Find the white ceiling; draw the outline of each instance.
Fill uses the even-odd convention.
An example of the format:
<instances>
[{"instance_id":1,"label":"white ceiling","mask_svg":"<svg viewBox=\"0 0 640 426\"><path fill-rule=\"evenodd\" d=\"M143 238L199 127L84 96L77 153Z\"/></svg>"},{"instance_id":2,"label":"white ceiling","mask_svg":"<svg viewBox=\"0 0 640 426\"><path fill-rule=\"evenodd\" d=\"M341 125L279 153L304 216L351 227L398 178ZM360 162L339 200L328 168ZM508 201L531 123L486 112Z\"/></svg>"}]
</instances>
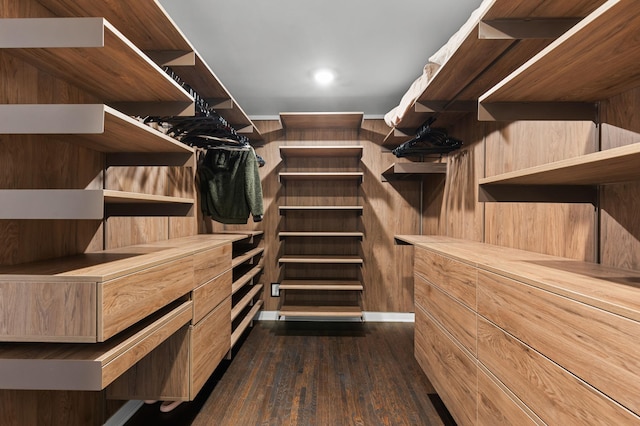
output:
<instances>
[{"instance_id":1,"label":"white ceiling","mask_svg":"<svg viewBox=\"0 0 640 426\"><path fill-rule=\"evenodd\" d=\"M414 79L419 76L428 58L440 48L480 4L480 0L228 0L159 0L162 5L247 114L254 119L275 117L281 112L359 111L370 117L380 117L397 104ZM321 67L333 69L338 76L332 86L320 87L313 82L312 72Z\"/></svg>"}]
</instances>

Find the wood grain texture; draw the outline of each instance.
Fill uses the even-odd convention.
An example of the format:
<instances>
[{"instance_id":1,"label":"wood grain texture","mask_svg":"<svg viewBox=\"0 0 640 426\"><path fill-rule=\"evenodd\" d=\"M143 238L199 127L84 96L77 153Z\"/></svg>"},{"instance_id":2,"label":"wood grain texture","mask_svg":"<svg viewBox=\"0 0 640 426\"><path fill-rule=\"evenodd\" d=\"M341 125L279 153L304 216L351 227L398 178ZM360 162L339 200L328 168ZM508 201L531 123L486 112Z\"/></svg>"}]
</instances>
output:
<instances>
[{"instance_id":1,"label":"wood grain texture","mask_svg":"<svg viewBox=\"0 0 640 426\"><path fill-rule=\"evenodd\" d=\"M190 347L190 383L189 390L190 400L194 399L202 387L231 347L231 326L230 322L231 314L231 299L229 297L203 319L198 324L191 326Z\"/></svg>"},{"instance_id":2,"label":"wood grain texture","mask_svg":"<svg viewBox=\"0 0 640 426\"><path fill-rule=\"evenodd\" d=\"M633 424L640 421L639 417L603 395L587 384L482 318L478 318L478 360L490 370L544 421L548 424L599 424L603 422L619 424Z\"/></svg>"},{"instance_id":3,"label":"wood grain texture","mask_svg":"<svg viewBox=\"0 0 640 426\"><path fill-rule=\"evenodd\" d=\"M220 303L227 298L231 296L231 289L233 274L230 269L222 274L217 276L204 284L194 289L192 296L194 311L192 323L196 324L202 319Z\"/></svg>"},{"instance_id":4,"label":"wood grain texture","mask_svg":"<svg viewBox=\"0 0 640 426\"><path fill-rule=\"evenodd\" d=\"M206 283L215 277L219 275L231 267L232 255L232 244L225 244L220 246L195 254L193 258L194 266L194 283L196 287Z\"/></svg>"},{"instance_id":5,"label":"wood grain texture","mask_svg":"<svg viewBox=\"0 0 640 426\"><path fill-rule=\"evenodd\" d=\"M477 371L476 360L465 351L445 332L434 321L421 307L417 306L416 311L415 334L415 357L418 362L458 424L463 425L471 425L476 424Z\"/></svg>"},{"instance_id":6,"label":"wood grain texture","mask_svg":"<svg viewBox=\"0 0 640 426\"><path fill-rule=\"evenodd\" d=\"M636 413L640 411L640 401L635 397L640 391L638 387L639 380L635 372L639 370L636 357L639 348L635 347L635 337L640 331L640 323L522 284L481 270L478 277L478 313L528 345Z\"/></svg>"},{"instance_id":7,"label":"wood grain texture","mask_svg":"<svg viewBox=\"0 0 640 426\"><path fill-rule=\"evenodd\" d=\"M430 314L432 318L436 321L456 339L458 343L465 347L472 355L476 356L477 340L476 312L457 301L435 286L431 284L416 273L414 284L416 306L418 306Z\"/></svg>"},{"instance_id":8,"label":"wood grain texture","mask_svg":"<svg viewBox=\"0 0 640 426\"><path fill-rule=\"evenodd\" d=\"M475 267L471 265L456 261L418 246L415 251L415 262L414 264L415 272L447 293L465 304L470 308L476 310L476 293L477 271Z\"/></svg>"}]
</instances>

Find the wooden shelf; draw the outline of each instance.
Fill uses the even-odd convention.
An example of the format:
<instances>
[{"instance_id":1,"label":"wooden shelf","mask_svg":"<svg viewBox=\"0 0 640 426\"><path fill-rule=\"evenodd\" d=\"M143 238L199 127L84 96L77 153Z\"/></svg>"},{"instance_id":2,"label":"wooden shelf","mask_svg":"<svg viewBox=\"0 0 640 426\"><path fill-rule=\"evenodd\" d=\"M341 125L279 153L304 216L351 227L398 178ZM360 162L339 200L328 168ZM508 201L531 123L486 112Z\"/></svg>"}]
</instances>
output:
<instances>
[{"instance_id":1,"label":"wooden shelf","mask_svg":"<svg viewBox=\"0 0 640 426\"><path fill-rule=\"evenodd\" d=\"M243 310L253 302L254 297L262 290L263 286L262 284L255 284L252 288L232 309L231 314L231 321L234 321Z\"/></svg>"},{"instance_id":2,"label":"wooden shelf","mask_svg":"<svg viewBox=\"0 0 640 426\"><path fill-rule=\"evenodd\" d=\"M640 3L631 1L609 0L566 33L483 95L480 99L480 120L501 120L516 117L541 119L546 117L534 103L541 103L545 110L551 109L550 103L561 103L547 113L550 119L594 119L596 110L592 103L603 100L640 85L640 74L637 70L637 65L640 60L640 43L637 38L635 29L640 26ZM584 110L584 115L566 116ZM572 103L587 103L583 108Z\"/></svg>"},{"instance_id":3,"label":"wooden shelf","mask_svg":"<svg viewBox=\"0 0 640 426\"><path fill-rule=\"evenodd\" d=\"M181 216L190 214L194 203L193 199L108 190L42 189L0 189L0 219L102 219L108 216L128 216L132 215L149 216Z\"/></svg>"},{"instance_id":4,"label":"wooden shelf","mask_svg":"<svg viewBox=\"0 0 640 426\"><path fill-rule=\"evenodd\" d=\"M363 290L363 286L359 281L347 280L283 280L279 286L279 290L305 290L310 291L314 290L331 291L359 291Z\"/></svg>"},{"instance_id":5,"label":"wooden shelf","mask_svg":"<svg viewBox=\"0 0 640 426\"><path fill-rule=\"evenodd\" d=\"M25 60L42 70L59 77L111 104L115 103L126 108L127 103L142 103L149 111L159 107L158 112L174 113L170 115L193 114L194 108L192 97L104 18L18 18L16 19L0 19L0 31L13 35L9 38L3 38L0 42L0 47Z\"/></svg>"},{"instance_id":6,"label":"wooden shelf","mask_svg":"<svg viewBox=\"0 0 640 426\"><path fill-rule=\"evenodd\" d=\"M315 317L328 318L332 317L349 318L360 318L363 316L362 309L358 306L317 306L297 305L285 306L287 305L281 307L278 312L278 316L311 317Z\"/></svg>"},{"instance_id":7,"label":"wooden shelf","mask_svg":"<svg viewBox=\"0 0 640 426\"><path fill-rule=\"evenodd\" d=\"M507 173L480 179L481 201L513 201L519 198L523 201L537 201L541 197L548 197L547 202L594 202L597 195L596 185L609 184L640 180L640 170L638 166L640 159L640 142L629 145L610 149Z\"/></svg>"},{"instance_id":8,"label":"wooden shelf","mask_svg":"<svg viewBox=\"0 0 640 426\"><path fill-rule=\"evenodd\" d=\"M192 301L183 303L155 320L145 320L141 327L132 327L103 343L91 344L47 344L37 343L3 344L0 360L0 389L97 391L101 391L121 374L149 353L191 320L192 314Z\"/></svg>"},{"instance_id":9,"label":"wooden shelf","mask_svg":"<svg viewBox=\"0 0 640 426\"><path fill-rule=\"evenodd\" d=\"M250 260L263 252L265 248L257 247L246 252L233 257L232 262L232 269Z\"/></svg>"},{"instance_id":10,"label":"wooden shelf","mask_svg":"<svg viewBox=\"0 0 640 426\"><path fill-rule=\"evenodd\" d=\"M307 264L363 264L362 258L355 256L341 256L319 255L300 256L286 255L279 258L278 262L282 264L290 263Z\"/></svg>"},{"instance_id":11,"label":"wooden shelf","mask_svg":"<svg viewBox=\"0 0 640 426\"><path fill-rule=\"evenodd\" d=\"M413 138L413 134L408 134L397 128L392 128L385 137L381 146L389 148L396 147L403 143L408 141Z\"/></svg>"},{"instance_id":12,"label":"wooden shelf","mask_svg":"<svg viewBox=\"0 0 640 426\"><path fill-rule=\"evenodd\" d=\"M315 146L302 146L293 145L289 146L280 146L281 158L290 157L318 157L322 156L337 157L361 157L363 152L363 147L358 145L337 145Z\"/></svg>"},{"instance_id":13,"label":"wooden shelf","mask_svg":"<svg viewBox=\"0 0 640 426\"><path fill-rule=\"evenodd\" d=\"M281 181L286 180L357 180L362 181L364 174L363 172L280 172L279 177Z\"/></svg>"},{"instance_id":14,"label":"wooden shelf","mask_svg":"<svg viewBox=\"0 0 640 426\"><path fill-rule=\"evenodd\" d=\"M0 134L25 134L44 135L57 134L72 135L75 142L100 152L119 153L169 153L184 154L191 158L194 149L106 105L100 104L9 104L0 106Z\"/></svg>"},{"instance_id":15,"label":"wooden shelf","mask_svg":"<svg viewBox=\"0 0 640 426\"><path fill-rule=\"evenodd\" d=\"M288 113L280 113L280 120L284 128L289 129L327 128L343 128L360 129L364 116L363 112L319 112L315 113L309 112L290 112Z\"/></svg>"},{"instance_id":16,"label":"wooden shelf","mask_svg":"<svg viewBox=\"0 0 640 426\"><path fill-rule=\"evenodd\" d=\"M238 291L248 283L262 271L262 266L257 265L252 268L246 273L240 277L240 278L233 282L232 287L232 294L234 294Z\"/></svg>"},{"instance_id":17,"label":"wooden shelf","mask_svg":"<svg viewBox=\"0 0 640 426\"><path fill-rule=\"evenodd\" d=\"M295 212L314 211L354 211L358 213L358 214L362 214L363 210L363 206L280 206L279 209L281 215L286 215L286 213L291 211Z\"/></svg>"},{"instance_id":18,"label":"wooden shelf","mask_svg":"<svg viewBox=\"0 0 640 426\"><path fill-rule=\"evenodd\" d=\"M408 162L404 163L394 163L382 173L382 182L404 179L417 179L421 178L425 175L432 175L430 174L442 175L446 174L447 168L447 164L445 163Z\"/></svg>"},{"instance_id":19,"label":"wooden shelf","mask_svg":"<svg viewBox=\"0 0 640 426\"><path fill-rule=\"evenodd\" d=\"M284 232L279 232L279 238L292 237L348 237L363 238L365 233L359 232L291 232L288 231Z\"/></svg>"},{"instance_id":20,"label":"wooden shelf","mask_svg":"<svg viewBox=\"0 0 640 426\"><path fill-rule=\"evenodd\" d=\"M396 127L407 133L412 133L430 117L438 116L434 126L445 127L470 112L475 111L475 103L480 96L545 47L558 35L558 29L554 28L542 35L535 27L548 25L550 21L560 18L578 18L586 16L599 6L605 0L575 0L564 2L533 2L526 0L495 0L480 16L476 23L465 28L464 32L460 34L461 40L454 53L437 71L424 90L417 98L412 108L403 116L402 120ZM511 28L532 26L530 33L523 31L515 35L507 34L486 36L480 25L496 20L512 20ZM581 68L581 73L594 66L592 62L588 68ZM566 28L567 22L561 22L565 27L560 28ZM558 71L554 70L551 75Z\"/></svg>"},{"instance_id":21,"label":"wooden shelf","mask_svg":"<svg viewBox=\"0 0 640 426\"><path fill-rule=\"evenodd\" d=\"M250 311L247 315L233 332L231 335L231 348L233 348L236 344L244 332L251 324L255 317L258 313L263 304L263 300L258 300Z\"/></svg>"}]
</instances>

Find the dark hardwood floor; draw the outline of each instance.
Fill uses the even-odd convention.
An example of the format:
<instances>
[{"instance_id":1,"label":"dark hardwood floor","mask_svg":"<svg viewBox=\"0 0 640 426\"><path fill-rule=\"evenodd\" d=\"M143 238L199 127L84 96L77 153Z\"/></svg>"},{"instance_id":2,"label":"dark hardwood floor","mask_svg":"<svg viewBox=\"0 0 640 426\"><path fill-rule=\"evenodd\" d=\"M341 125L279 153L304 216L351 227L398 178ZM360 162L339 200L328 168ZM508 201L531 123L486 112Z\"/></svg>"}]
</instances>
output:
<instances>
[{"instance_id":1,"label":"dark hardwood floor","mask_svg":"<svg viewBox=\"0 0 640 426\"><path fill-rule=\"evenodd\" d=\"M193 426L212 425L329 425L333 426L346 425L455 425L415 360L413 354L413 323L344 323L282 322L257 322L230 361L224 361L194 401L182 404L169 414L159 412L159 403L144 406L127 422L127 426L152 425Z\"/></svg>"}]
</instances>

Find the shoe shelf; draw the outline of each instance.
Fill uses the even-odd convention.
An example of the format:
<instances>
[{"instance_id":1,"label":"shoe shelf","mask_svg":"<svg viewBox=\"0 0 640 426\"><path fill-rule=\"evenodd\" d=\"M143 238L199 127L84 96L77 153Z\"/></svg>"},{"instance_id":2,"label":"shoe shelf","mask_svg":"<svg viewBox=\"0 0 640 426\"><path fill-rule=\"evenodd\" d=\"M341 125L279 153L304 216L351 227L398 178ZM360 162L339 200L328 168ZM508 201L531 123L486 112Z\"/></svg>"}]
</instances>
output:
<instances>
[{"instance_id":1,"label":"shoe shelf","mask_svg":"<svg viewBox=\"0 0 640 426\"><path fill-rule=\"evenodd\" d=\"M119 105L119 110L133 110L138 108L131 104L144 105L146 109L165 108L177 115L193 113L194 109L192 97L136 46L123 36L116 28L103 18L28 18L0 19L0 32L13 35L0 40L0 47L21 58L38 68L67 81L112 105ZM134 116L138 113L130 111Z\"/></svg>"},{"instance_id":2,"label":"shoe shelf","mask_svg":"<svg viewBox=\"0 0 640 426\"><path fill-rule=\"evenodd\" d=\"M231 350L235 346L242 335L251 325L263 302L260 298L263 285L257 281L263 269L260 260L265 248L259 246L263 231L228 231L221 235L227 235L236 233L242 236L233 242L233 249L232 266L233 272L231 322L232 331L231 336Z\"/></svg>"},{"instance_id":3,"label":"shoe shelf","mask_svg":"<svg viewBox=\"0 0 640 426\"><path fill-rule=\"evenodd\" d=\"M90 0L40 0L38 1L60 16L95 16L104 17L116 27L122 30L126 37L142 50L159 65L167 65L215 108L217 112L241 134L247 136L251 140L262 140L262 135L218 78L157 1L151 0L139 0L131 3L125 9L115 3Z\"/></svg>"},{"instance_id":4,"label":"shoe shelf","mask_svg":"<svg viewBox=\"0 0 640 426\"><path fill-rule=\"evenodd\" d=\"M279 316L327 318L362 318L363 314L361 307L356 305L325 305L308 305L292 305L282 306L278 312Z\"/></svg>"},{"instance_id":5,"label":"shoe shelf","mask_svg":"<svg viewBox=\"0 0 640 426\"><path fill-rule=\"evenodd\" d=\"M278 262L281 264L293 263L304 264L363 264L363 259L357 256L343 256L321 255L311 255L307 256L299 255L286 255L279 258Z\"/></svg>"},{"instance_id":6,"label":"shoe shelf","mask_svg":"<svg viewBox=\"0 0 640 426\"><path fill-rule=\"evenodd\" d=\"M482 120L524 119L572 119L595 120L597 109L595 103L640 85L640 74L637 70L637 65L640 61L640 52L636 29L640 26L640 3L632 1L609 0L567 32L484 94L479 101L480 109L478 117Z\"/></svg>"},{"instance_id":7,"label":"shoe shelf","mask_svg":"<svg viewBox=\"0 0 640 426\"><path fill-rule=\"evenodd\" d=\"M328 211L326 212L335 211L346 211L352 211L357 213L361 215L363 211L363 206L332 206L326 205L304 206L296 206L292 205L290 206L280 206L279 209L280 215L285 215L289 212L321 211Z\"/></svg>"},{"instance_id":8,"label":"shoe shelf","mask_svg":"<svg viewBox=\"0 0 640 426\"><path fill-rule=\"evenodd\" d=\"M348 128L355 129L360 129L364 118L364 113L358 112L319 112L315 113L299 112L289 112L287 113L280 113L280 121L283 127L287 129L301 129L318 128L329 129L333 128L340 129Z\"/></svg>"},{"instance_id":9,"label":"shoe shelf","mask_svg":"<svg viewBox=\"0 0 640 426\"><path fill-rule=\"evenodd\" d=\"M478 98L484 93L541 50L577 22L578 18L586 16L598 7L605 0L572 0L560 2L521 0L495 0L484 9L476 21L464 26L457 36L460 43L449 47L456 50L440 67L417 98L412 107L403 117L401 121L396 127L406 134L411 134L430 117L437 116L436 126L446 127L468 113L475 111Z\"/></svg>"},{"instance_id":10,"label":"shoe shelf","mask_svg":"<svg viewBox=\"0 0 640 426\"><path fill-rule=\"evenodd\" d=\"M353 280L283 280L278 288L281 290L306 290L310 291L314 290L337 291L359 291L363 290L363 286L359 281Z\"/></svg>"},{"instance_id":11,"label":"shoe shelf","mask_svg":"<svg viewBox=\"0 0 640 426\"><path fill-rule=\"evenodd\" d=\"M479 179L481 201L514 201L518 200L527 201L534 197L543 197L542 200L552 202L595 202L597 194L596 186L638 180L640 179L640 171L638 167L640 160L640 143L633 144L588 154L498 175Z\"/></svg>"},{"instance_id":12,"label":"shoe shelf","mask_svg":"<svg viewBox=\"0 0 640 426\"><path fill-rule=\"evenodd\" d=\"M420 179L426 175L446 175L447 167L446 163L418 162L406 162L404 163L395 163L388 167L382 174L381 178L383 182L405 179Z\"/></svg>"}]
</instances>

